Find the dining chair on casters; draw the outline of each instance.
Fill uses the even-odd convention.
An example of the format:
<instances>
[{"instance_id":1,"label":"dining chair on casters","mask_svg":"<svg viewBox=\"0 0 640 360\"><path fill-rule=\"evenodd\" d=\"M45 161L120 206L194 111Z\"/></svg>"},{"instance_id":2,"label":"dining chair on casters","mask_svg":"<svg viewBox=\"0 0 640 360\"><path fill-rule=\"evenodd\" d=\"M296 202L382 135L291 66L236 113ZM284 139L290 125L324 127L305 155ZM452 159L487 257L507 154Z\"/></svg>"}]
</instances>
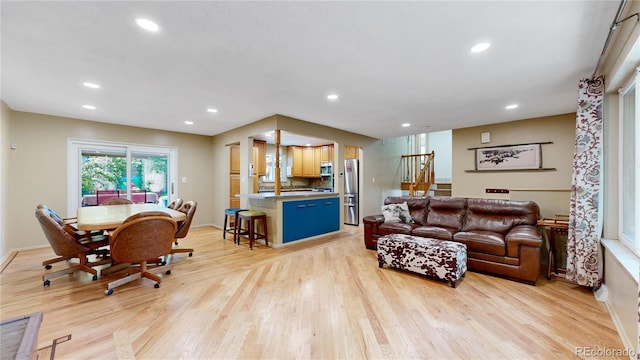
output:
<instances>
[{"instance_id":1,"label":"dining chair on casters","mask_svg":"<svg viewBox=\"0 0 640 360\"><path fill-rule=\"evenodd\" d=\"M36 209L46 209L51 217L78 240L101 240L105 239L105 235L104 231L99 230L89 231L82 231L77 228L77 217L64 218L58 213L54 210L48 206L44 204L38 204Z\"/></svg>"},{"instance_id":2,"label":"dining chair on casters","mask_svg":"<svg viewBox=\"0 0 640 360\"><path fill-rule=\"evenodd\" d=\"M183 204L183 200L179 198L176 198L167 205L167 208L171 209L176 210Z\"/></svg>"},{"instance_id":3,"label":"dining chair on casters","mask_svg":"<svg viewBox=\"0 0 640 360\"><path fill-rule=\"evenodd\" d=\"M50 280L64 275L71 274L77 271L83 271L91 274L94 281L98 279L97 271L92 267L111 263L111 259L105 257L96 259L96 261L89 261L87 256L101 253L101 248L108 246L110 241L106 238L98 241L87 241L83 243L73 235L72 230L67 229L53 218L49 210L45 208L40 208L35 210L35 215L52 249L60 257L42 263L46 269L51 269L51 264L62 261L67 261L76 258L79 260L79 264L71 265L67 268L43 275L43 286L50 286Z\"/></svg>"},{"instance_id":4,"label":"dining chair on casters","mask_svg":"<svg viewBox=\"0 0 640 360\"><path fill-rule=\"evenodd\" d=\"M110 242L111 256L116 263L133 264L140 264L138 269L127 268L128 276L109 283L104 294L109 295L113 294L114 288L144 277L155 281L155 289L160 287L161 279L156 273L172 274L173 264L148 268L148 260L160 257L170 253L178 223L165 214L148 216L139 215L132 219L128 219L111 234Z\"/></svg>"},{"instance_id":5,"label":"dining chair on casters","mask_svg":"<svg viewBox=\"0 0 640 360\"><path fill-rule=\"evenodd\" d=\"M130 200L126 198L112 198L105 201L100 204L101 206L118 205L125 205L132 204L134 203Z\"/></svg>"},{"instance_id":6,"label":"dining chair on casters","mask_svg":"<svg viewBox=\"0 0 640 360\"><path fill-rule=\"evenodd\" d=\"M184 221L178 224L178 228L175 234L175 245L178 245L178 239L182 239L186 237L190 228L191 223L197 207L197 201L187 201L181 206L176 210L183 212L186 216ZM172 254L179 253L187 253L190 258L193 254L194 248L173 248L170 253Z\"/></svg>"}]
</instances>

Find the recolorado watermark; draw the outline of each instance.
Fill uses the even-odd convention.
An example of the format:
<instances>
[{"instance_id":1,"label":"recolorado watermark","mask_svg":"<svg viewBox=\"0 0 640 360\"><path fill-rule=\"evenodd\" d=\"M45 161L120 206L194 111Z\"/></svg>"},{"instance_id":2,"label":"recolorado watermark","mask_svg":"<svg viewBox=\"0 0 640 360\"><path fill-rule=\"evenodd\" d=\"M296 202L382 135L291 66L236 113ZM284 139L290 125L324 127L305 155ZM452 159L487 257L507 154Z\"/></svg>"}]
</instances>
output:
<instances>
[{"instance_id":1,"label":"recolorado watermark","mask_svg":"<svg viewBox=\"0 0 640 360\"><path fill-rule=\"evenodd\" d=\"M575 356L588 357L636 357L637 353L635 349L631 349L629 348L625 349L609 348L579 347L575 347Z\"/></svg>"}]
</instances>

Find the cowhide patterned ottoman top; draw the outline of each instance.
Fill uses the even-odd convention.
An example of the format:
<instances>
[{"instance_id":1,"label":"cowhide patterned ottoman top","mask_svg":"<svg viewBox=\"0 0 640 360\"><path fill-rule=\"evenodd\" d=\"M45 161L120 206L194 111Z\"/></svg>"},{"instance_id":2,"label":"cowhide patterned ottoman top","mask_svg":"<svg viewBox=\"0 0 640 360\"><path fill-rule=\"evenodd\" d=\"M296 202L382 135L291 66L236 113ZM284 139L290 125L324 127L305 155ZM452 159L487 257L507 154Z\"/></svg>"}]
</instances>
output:
<instances>
[{"instance_id":1,"label":"cowhide patterned ottoman top","mask_svg":"<svg viewBox=\"0 0 640 360\"><path fill-rule=\"evenodd\" d=\"M465 244L449 241L426 238L403 234L389 234L377 239L377 249L378 261L381 268L386 264L398 269L402 269L448 281L454 289L459 279L463 277L467 269L467 249Z\"/></svg>"}]
</instances>

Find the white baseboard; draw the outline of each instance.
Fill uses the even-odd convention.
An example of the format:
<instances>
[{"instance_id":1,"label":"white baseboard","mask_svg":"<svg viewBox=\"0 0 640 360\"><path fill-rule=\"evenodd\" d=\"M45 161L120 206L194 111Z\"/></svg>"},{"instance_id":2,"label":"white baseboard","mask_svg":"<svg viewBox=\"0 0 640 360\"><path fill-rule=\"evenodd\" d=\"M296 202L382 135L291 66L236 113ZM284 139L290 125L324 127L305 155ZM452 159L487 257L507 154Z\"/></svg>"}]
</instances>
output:
<instances>
[{"instance_id":1,"label":"white baseboard","mask_svg":"<svg viewBox=\"0 0 640 360\"><path fill-rule=\"evenodd\" d=\"M604 302L619 335L622 341L623 345L625 349L634 349L634 351L629 351L629 360L638 360L637 355L640 351L636 342L636 339L632 339L625 331L621 321L614 309L608 297L605 302Z\"/></svg>"}]
</instances>

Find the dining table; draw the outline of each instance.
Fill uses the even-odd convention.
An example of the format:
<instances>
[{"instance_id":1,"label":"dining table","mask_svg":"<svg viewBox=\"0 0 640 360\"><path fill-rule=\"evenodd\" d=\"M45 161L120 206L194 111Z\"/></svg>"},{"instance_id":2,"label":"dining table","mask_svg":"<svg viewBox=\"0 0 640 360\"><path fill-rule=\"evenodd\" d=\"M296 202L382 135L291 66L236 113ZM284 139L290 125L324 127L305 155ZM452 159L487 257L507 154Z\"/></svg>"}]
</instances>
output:
<instances>
[{"instance_id":1,"label":"dining table","mask_svg":"<svg viewBox=\"0 0 640 360\"><path fill-rule=\"evenodd\" d=\"M115 229L120 225L130 216L141 212L154 211L161 211L170 215L172 219L178 222L185 220L186 214L182 212L164 207L163 205L145 203L147 204L134 204L116 205L100 206L80 207L77 211L77 228L84 231L103 230Z\"/></svg>"}]
</instances>

